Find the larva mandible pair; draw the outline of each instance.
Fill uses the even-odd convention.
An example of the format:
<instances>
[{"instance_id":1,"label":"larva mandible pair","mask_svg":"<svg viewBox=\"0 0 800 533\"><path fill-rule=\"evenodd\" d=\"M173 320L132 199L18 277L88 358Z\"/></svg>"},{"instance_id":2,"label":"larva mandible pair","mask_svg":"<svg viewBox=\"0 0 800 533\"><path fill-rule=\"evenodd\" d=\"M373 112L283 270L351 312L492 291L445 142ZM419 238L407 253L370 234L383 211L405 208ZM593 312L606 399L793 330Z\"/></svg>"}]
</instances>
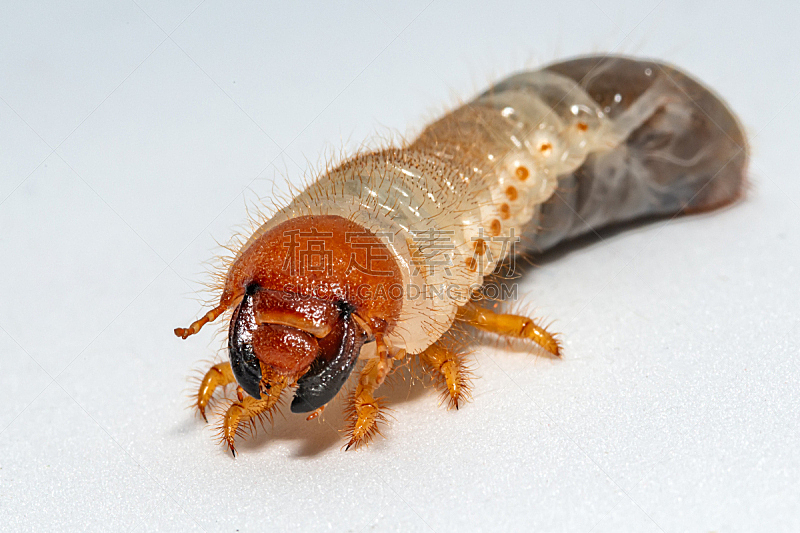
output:
<instances>
[{"instance_id":1,"label":"larva mandible pair","mask_svg":"<svg viewBox=\"0 0 800 533\"><path fill-rule=\"evenodd\" d=\"M216 388L236 382L238 399L228 406L221 424L221 438L235 455L234 440L239 431L271 415L285 389L295 388L291 412L318 415L343 386L359 358L365 360L348 400L348 448L369 443L382 419L382 402L374 393L399 360L416 356L455 408L469 396L470 382L461 344L454 333L462 324L529 343L559 357L558 339L530 318L494 312L479 302L485 278L513 253L538 252L593 229L642 217L710 210L733 202L742 195L748 157L746 140L736 117L717 96L681 71L661 63L620 57L584 57L513 75L430 125L412 143L356 155L326 172L260 226L231 258L217 306L187 328L174 330L184 340L226 311L232 311L228 335L229 362L214 365L204 376L195 403L203 417Z\"/></svg>"}]
</instances>

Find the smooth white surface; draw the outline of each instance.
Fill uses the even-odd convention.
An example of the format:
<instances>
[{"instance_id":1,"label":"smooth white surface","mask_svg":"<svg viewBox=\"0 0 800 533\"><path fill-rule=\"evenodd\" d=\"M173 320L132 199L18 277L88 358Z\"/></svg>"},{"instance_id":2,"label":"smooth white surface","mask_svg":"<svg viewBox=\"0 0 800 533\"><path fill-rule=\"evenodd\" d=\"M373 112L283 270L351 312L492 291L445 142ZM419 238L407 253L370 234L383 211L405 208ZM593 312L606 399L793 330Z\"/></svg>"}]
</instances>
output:
<instances>
[{"instance_id":1,"label":"smooth white surface","mask_svg":"<svg viewBox=\"0 0 800 533\"><path fill-rule=\"evenodd\" d=\"M800 8L797 3L573 0L543 3L429 2L291 3L134 1L3 5L0 21L0 386L0 531L471 531L800 531L800 282L800 182L797 178L800 113ZM753 141L752 186L746 202L721 212L651 224L572 249L527 274L521 290L539 313L556 320L566 342L565 360L556 362L485 347L477 352L474 401L455 413L438 407L435 391L397 384L391 392L394 419L385 436L363 452L341 452L339 408L329 408L322 424L288 414L231 458L187 408L188 373L219 350L211 328L185 342L173 337L172 328L187 325L198 313L202 264L246 217L244 204L286 189L281 174L297 183L328 149L354 150L360 142L391 130L411 134L447 106L516 69L590 52L619 52L667 60L689 71L719 92L740 115Z\"/></svg>"}]
</instances>

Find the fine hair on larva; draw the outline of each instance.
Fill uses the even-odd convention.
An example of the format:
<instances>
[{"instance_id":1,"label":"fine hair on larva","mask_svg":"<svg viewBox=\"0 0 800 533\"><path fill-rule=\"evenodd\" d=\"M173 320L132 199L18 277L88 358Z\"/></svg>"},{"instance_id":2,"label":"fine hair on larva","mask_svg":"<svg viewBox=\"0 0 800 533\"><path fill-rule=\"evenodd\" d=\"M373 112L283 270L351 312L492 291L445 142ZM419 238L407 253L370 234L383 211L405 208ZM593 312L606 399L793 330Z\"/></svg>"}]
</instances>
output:
<instances>
[{"instance_id":1,"label":"fine hair on larva","mask_svg":"<svg viewBox=\"0 0 800 533\"><path fill-rule=\"evenodd\" d=\"M250 227L242 230L210 286L217 288L212 311L176 335L185 338L225 313L231 313L228 340L232 369L223 377L207 377L197 401L201 414L215 383L238 382L239 408L235 400L221 430L232 451L239 418L252 422L277 405L282 387L298 387L291 411L319 413L343 385L359 354L366 362L348 403L350 446L366 444L379 430L382 403L371 395L391 371L393 362L417 354L454 408L469 395L469 371L463 363L464 328L475 327L511 341L534 344L557 357L561 347L546 325L517 313L499 315L494 304L510 297L515 257L545 251L566 240L608 226L642 218L710 210L733 202L742 196L748 159L748 146L738 120L718 96L680 70L659 62L612 56L590 56L511 75L429 125L413 140L386 139L381 149L366 149L327 166L294 193L292 199L275 206L271 217L257 212Z\"/></svg>"}]
</instances>

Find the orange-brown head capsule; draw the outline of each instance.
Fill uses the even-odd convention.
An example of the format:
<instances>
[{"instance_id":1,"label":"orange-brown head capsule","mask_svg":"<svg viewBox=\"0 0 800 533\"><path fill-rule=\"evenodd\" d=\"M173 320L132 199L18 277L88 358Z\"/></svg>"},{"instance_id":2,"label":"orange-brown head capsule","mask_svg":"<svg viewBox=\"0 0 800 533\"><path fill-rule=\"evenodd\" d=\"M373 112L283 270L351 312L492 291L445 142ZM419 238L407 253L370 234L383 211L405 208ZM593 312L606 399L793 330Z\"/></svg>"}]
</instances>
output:
<instances>
[{"instance_id":1,"label":"orange-brown head capsule","mask_svg":"<svg viewBox=\"0 0 800 533\"><path fill-rule=\"evenodd\" d=\"M299 216L276 225L245 245L229 269L218 309L222 310L235 306L230 325L228 343L232 371L239 385L251 396L258 398L270 385L263 377L267 375L284 375L299 385L291 411L306 412L319 408L335 396L351 372L363 344L374 341L376 336L388 334L395 325L402 306L402 276L394 257L378 236L359 225L339 216ZM176 335L192 334L194 326L188 330L176 330ZM269 372L262 372L262 366L269 367Z\"/></svg>"}]
</instances>

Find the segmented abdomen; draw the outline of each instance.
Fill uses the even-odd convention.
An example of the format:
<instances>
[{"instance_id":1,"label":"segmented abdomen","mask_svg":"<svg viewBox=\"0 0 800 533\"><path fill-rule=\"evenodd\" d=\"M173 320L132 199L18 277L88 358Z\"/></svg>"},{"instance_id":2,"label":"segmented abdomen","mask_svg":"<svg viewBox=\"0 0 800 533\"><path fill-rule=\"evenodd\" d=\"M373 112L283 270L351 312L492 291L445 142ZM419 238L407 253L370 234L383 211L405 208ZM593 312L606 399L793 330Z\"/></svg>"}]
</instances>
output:
<instances>
[{"instance_id":1,"label":"segmented abdomen","mask_svg":"<svg viewBox=\"0 0 800 533\"><path fill-rule=\"evenodd\" d=\"M454 110L426 128L415 141L406 146L361 154L326 172L254 234L249 242L287 218L312 214L341 215L382 236L403 271L403 283L408 290L437 291L435 297L412 297L407 292L397 327L386 339L395 346L414 354L426 348L450 327L458 307L470 299L472 292L512 249L508 242L521 237L517 251L540 251L592 229L644 216L708 209L733 201L741 194L747 160L746 141L735 117L715 95L683 73L659 63L615 57L587 57L508 77L469 103Z\"/></svg>"},{"instance_id":2,"label":"segmented abdomen","mask_svg":"<svg viewBox=\"0 0 800 533\"><path fill-rule=\"evenodd\" d=\"M497 207L497 220L484 221L487 228L500 222L504 231L521 227L522 251L542 251L564 240L608 225L642 217L712 209L732 202L742 193L748 156L745 135L735 116L717 96L681 71L661 63L617 57L588 57L555 64L538 71L518 73L500 82L479 97L429 127L411 147L435 145L437 154L485 161L492 198Z\"/></svg>"}]
</instances>

